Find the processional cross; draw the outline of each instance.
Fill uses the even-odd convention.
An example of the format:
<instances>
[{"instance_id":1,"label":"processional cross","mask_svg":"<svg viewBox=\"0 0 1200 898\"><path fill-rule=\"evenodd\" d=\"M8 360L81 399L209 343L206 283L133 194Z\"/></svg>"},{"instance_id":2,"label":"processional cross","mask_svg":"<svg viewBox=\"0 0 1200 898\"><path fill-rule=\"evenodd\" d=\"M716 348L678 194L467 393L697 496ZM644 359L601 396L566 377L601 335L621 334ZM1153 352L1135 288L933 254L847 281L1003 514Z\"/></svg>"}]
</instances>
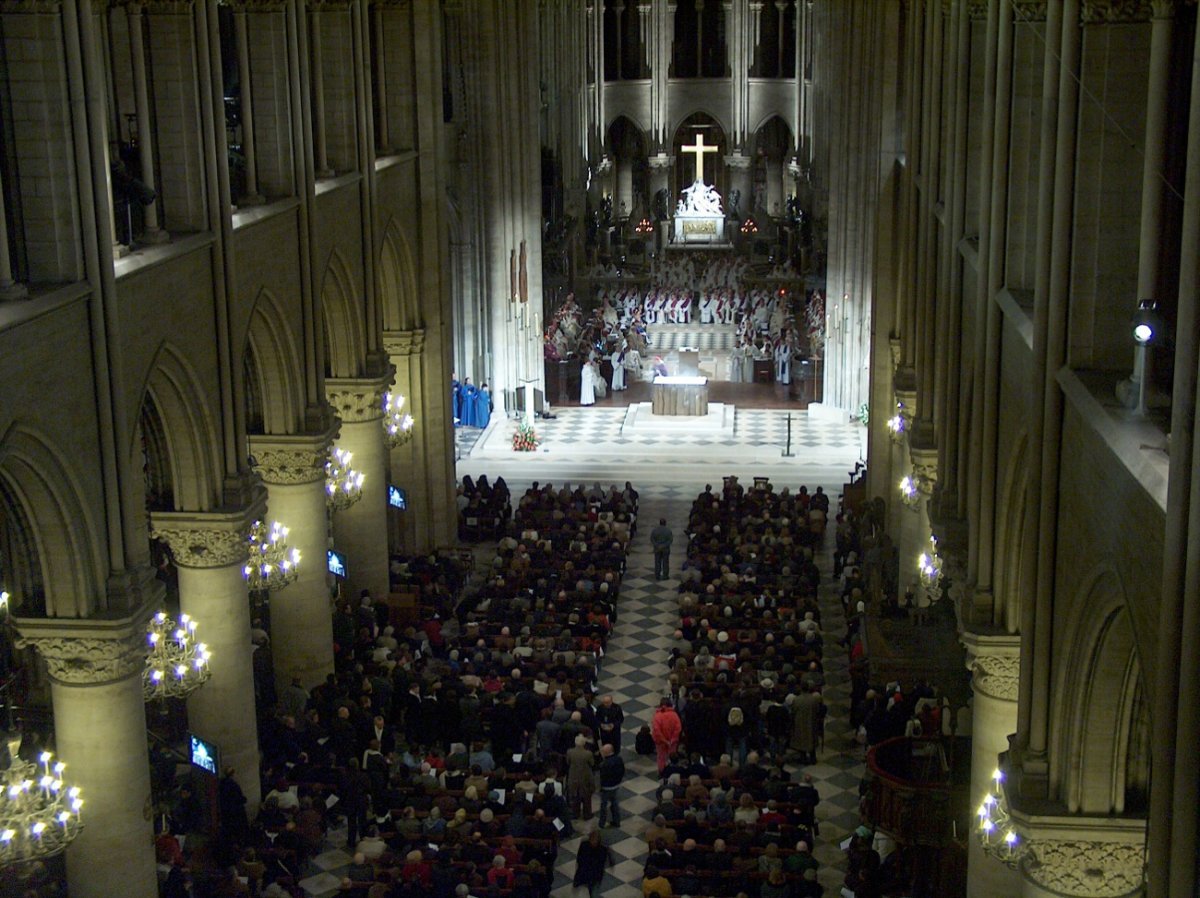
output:
<instances>
[{"instance_id":1,"label":"processional cross","mask_svg":"<svg viewBox=\"0 0 1200 898\"><path fill-rule=\"evenodd\" d=\"M693 154L695 158L695 181L703 182L704 155L708 153L715 153L719 152L719 146L713 146L705 145L703 134L697 132L695 144L681 146L681 151Z\"/></svg>"}]
</instances>

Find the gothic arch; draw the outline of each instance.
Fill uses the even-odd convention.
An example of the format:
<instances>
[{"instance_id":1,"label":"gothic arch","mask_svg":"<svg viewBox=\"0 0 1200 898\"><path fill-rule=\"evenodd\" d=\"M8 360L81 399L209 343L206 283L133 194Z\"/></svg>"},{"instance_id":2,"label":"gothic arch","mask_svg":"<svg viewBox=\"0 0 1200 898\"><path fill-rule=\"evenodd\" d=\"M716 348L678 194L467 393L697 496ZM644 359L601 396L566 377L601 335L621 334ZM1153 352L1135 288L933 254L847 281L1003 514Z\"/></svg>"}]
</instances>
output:
<instances>
[{"instance_id":1,"label":"gothic arch","mask_svg":"<svg viewBox=\"0 0 1200 898\"><path fill-rule=\"evenodd\" d=\"M408 243L394 217L384 227L378 265L379 297L382 311L383 327L384 331L403 331L420 327L421 317L419 308L415 269Z\"/></svg>"},{"instance_id":2,"label":"gothic arch","mask_svg":"<svg viewBox=\"0 0 1200 898\"><path fill-rule=\"evenodd\" d=\"M1018 633L1022 594L1026 584L1025 574L1027 567L1035 562L1036 540L1032 520L1036 499L1031 493L1028 478L1028 435L1022 433L1009 457L1001 487L998 506L1000 515L995 528L997 535L993 622L1010 633Z\"/></svg>"},{"instance_id":3,"label":"gothic arch","mask_svg":"<svg viewBox=\"0 0 1200 898\"><path fill-rule=\"evenodd\" d=\"M365 340L360 305L355 300L354 280L347 264L336 248L332 253L322 282L321 295L321 318L324 330L326 376L349 378L359 376L365 355Z\"/></svg>"},{"instance_id":4,"label":"gothic arch","mask_svg":"<svg viewBox=\"0 0 1200 898\"><path fill-rule=\"evenodd\" d=\"M722 142L730 131L729 127L719 114L702 105L697 105L687 109L677 116L671 128L671 133L674 140L681 128L690 127L690 122L695 118L702 116L707 118L720 129Z\"/></svg>"},{"instance_id":5,"label":"gothic arch","mask_svg":"<svg viewBox=\"0 0 1200 898\"><path fill-rule=\"evenodd\" d=\"M40 565L40 570L33 573L43 586L45 614L50 617L86 617L98 608L102 593L100 586L104 579L97 526L64 457L48 440L29 428L14 424L0 441L0 503L16 505L3 515L9 526L28 527L29 532L15 533L9 544L26 544L29 562ZM29 611L38 611L39 597L21 597L35 600Z\"/></svg>"},{"instance_id":6,"label":"gothic arch","mask_svg":"<svg viewBox=\"0 0 1200 898\"><path fill-rule=\"evenodd\" d=\"M756 147L765 129L770 125L773 131L779 132L780 128L787 136L784 146L784 154L789 155L794 150L795 138L791 127L782 115L776 112L770 112L763 116L762 120L755 126L752 132L755 138ZM778 122L778 126L773 125L774 122Z\"/></svg>"},{"instance_id":7,"label":"gothic arch","mask_svg":"<svg viewBox=\"0 0 1200 898\"><path fill-rule=\"evenodd\" d=\"M1058 738L1058 777L1061 797L1070 812L1105 815L1124 812L1129 743L1137 724L1135 712L1141 695L1141 667L1136 638L1122 585L1115 571L1105 564L1089 577L1069 605L1076 613L1067 624L1061 657L1065 663L1058 669L1055 707L1050 710L1064 723Z\"/></svg>"},{"instance_id":8,"label":"gothic arch","mask_svg":"<svg viewBox=\"0 0 1200 898\"><path fill-rule=\"evenodd\" d=\"M256 383L246 383L246 395L259 397L256 406L261 413L261 428L264 433L279 434L295 433L302 417L304 403L303 386L299 378L301 363L292 334L278 301L268 290L264 289L259 293L251 312L243 358L249 361L244 366L247 378L254 378Z\"/></svg>"},{"instance_id":9,"label":"gothic arch","mask_svg":"<svg viewBox=\"0 0 1200 898\"><path fill-rule=\"evenodd\" d=\"M169 343L164 342L157 352L146 381L144 394L150 397L161 421L161 432L165 443L169 467L174 509L190 511L207 511L219 502L222 465L218 436L219 430L195 373L182 354ZM130 449L136 459L140 447L135 445Z\"/></svg>"},{"instance_id":10,"label":"gothic arch","mask_svg":"<svg viewBox=\"0 0 1200 898\"><path fill-rule=\"evenodd\" d=\"M625 120L632 129L634 129L644 142L648 143L647 137L649 130L641 121L639 121L637 116L626 110L621 110L613 115L605 125L604 130L606 148L609 148L609 139L612 133L614 126L618 124L621 120Z\"/></svg>"}]
</instances>

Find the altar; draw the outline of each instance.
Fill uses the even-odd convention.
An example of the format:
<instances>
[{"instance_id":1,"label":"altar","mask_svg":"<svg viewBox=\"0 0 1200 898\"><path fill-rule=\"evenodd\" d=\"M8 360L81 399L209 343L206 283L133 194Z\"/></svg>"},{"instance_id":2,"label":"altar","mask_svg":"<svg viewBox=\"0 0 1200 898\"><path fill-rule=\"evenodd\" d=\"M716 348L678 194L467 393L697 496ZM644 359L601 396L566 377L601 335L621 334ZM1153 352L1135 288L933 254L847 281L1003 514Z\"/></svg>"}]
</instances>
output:
<instances>
[{"instance_id":1,"label":"altar","mask_svg":"<svg viewBox=\"0 0 1200 898\"><path fill-rule=\"evenodd\" d=\"M723 215L689 214L677 212L674 221L674 244L725 244L725 226L726 220Z\"/></svg>"},{"instance_id":2,"label":"altar","mask_svg":"<svg viewBox=\"0 0 1200 898\"><path fill-rule=\"evenodd\" d=\"M652 387L651 408L653 414L657 416L708 416L708 379L704 377L664 376L655 376Z\"/></svg>"}]
</instances>

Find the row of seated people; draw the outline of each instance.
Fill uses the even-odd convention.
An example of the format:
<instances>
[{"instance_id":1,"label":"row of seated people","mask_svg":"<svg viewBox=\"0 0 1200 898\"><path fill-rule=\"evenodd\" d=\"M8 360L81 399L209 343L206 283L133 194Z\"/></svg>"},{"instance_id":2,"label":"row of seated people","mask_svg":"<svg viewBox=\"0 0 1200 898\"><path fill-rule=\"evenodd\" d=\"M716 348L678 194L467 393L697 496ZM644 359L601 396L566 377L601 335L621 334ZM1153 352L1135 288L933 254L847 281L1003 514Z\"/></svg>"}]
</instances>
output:
<instances>
[{"instance_id":1,"label":"row of seated people","mask_svg":"<svg viewBox=\"0 0 1200 898\"><path fill-rule=\"evenodd\" d=\"M605 489L597 483L589 488L579 484L573 491L568 483L557 489L550 483L542 485L536 480L520 499L514 517L520 530L570 530L571 525L602 520L619 528L627 528L631 536L635 534L639 494L628 481L622 490L614 484Z\"/></svg>"},{"instance_id":2,"label":"row of seated people","mask_svg":"<svg viewBox=\"0 0 1200 898\"><path fill-rule=\"evenodd\" d=\"M461 539L479 539L499 536L512 516L511 494L503 477L498 477L494 485L488 482L487 475L481 475L476 482L467 474L456 491L456 506L458 514L458 531Z\"/></svg>"}]
</instances>

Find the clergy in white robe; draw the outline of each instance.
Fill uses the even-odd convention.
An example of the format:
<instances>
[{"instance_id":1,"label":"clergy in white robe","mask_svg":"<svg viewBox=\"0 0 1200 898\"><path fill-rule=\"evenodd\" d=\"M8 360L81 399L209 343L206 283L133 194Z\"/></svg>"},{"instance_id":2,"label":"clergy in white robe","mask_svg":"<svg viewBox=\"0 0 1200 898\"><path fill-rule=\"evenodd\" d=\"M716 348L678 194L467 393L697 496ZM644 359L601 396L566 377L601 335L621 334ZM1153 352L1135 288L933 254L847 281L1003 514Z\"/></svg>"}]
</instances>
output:
<instances>
[{"instance_id":1,"label":"clergy in white robe","mask_svg":"<svg viewBox=\"0 0 1200 898\"><path fill-rule=\"evenodd\" d=\"M580 406L589 406L594 405L596 400L595 393L595 383L596 371L595 364L590 361L584 361L581 371L581 383Z\"/></svg>"},{"instance_id":2,"label":"clergy in white robe","mask_svg":"<svg viewBox=\"0 0 1200 898\"><path fill-rule=\"evenodd\" d=\"M612 388L613 392L623 391L626 389L625 380L625 370L624 366L627 349L626 345L622 344L620 348L612 353L611 358L611 362L613 367Z\"/></svg>"}]
</instances>

